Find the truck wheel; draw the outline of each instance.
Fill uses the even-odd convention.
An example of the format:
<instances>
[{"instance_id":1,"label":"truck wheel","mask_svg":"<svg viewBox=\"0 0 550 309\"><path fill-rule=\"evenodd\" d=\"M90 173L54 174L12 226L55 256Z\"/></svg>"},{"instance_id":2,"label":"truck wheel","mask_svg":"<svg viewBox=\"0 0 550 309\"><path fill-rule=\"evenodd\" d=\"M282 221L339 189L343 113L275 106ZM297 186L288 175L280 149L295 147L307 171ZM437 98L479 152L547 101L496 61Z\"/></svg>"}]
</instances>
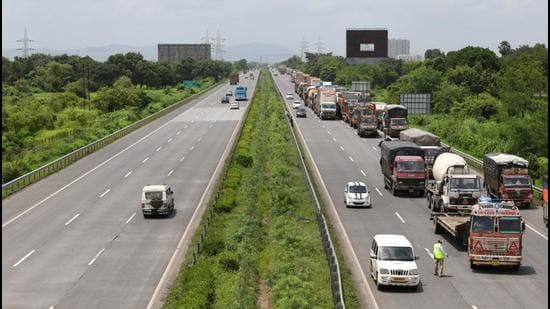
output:
<instances>
[{"instance_id":1,"label":"truck wheel","mask_svg":"<svg viewBox=\"0 0 550 309\"><path fill-rule=\"evenodd\" d=\"M441 203L436 203L433 199L432 197L432 203L433 211L439 212L441 211L440 204Z\"/></svg>"},{"instance_id":2,"label":"truck wheel","mask_svg":"<svg viewBox=\"0 0 550 309\"><path fill-rule=\"evenodd\" d=\"M432 209L432 198L430 194L427 194L426 198L427 200L428 209Z\"/></svg>"},{"instance_id":3,"label":"truck wheel","mask_svg":"<svg viewBox=\"0 0 550 309\"><path fill-rule=\"evenodd\" d=\"M442 233L442 229L439 224L436 215L433 219L434 223L433 226L433 230L434 234L440 234Z\"/></svg>"},{"instance_id":4,"label":"truck wheel","mask_svg":"<svg viewBox=\"0 0 550 309\"><path fill-rule=\"evenodd\" d=\"M477 269L477 265L475 265L471 260L470 263L470 267L472 270Z\"/></svg>"}]
</instances>

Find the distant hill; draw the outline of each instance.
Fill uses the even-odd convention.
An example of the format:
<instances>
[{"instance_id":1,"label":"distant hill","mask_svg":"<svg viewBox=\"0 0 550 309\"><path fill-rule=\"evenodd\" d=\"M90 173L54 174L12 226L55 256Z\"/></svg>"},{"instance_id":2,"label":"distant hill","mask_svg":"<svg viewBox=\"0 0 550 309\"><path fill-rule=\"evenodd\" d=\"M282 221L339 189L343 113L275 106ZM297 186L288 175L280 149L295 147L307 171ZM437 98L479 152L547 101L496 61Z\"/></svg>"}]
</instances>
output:
<instances>
[{"instance_id":1,"label":"distant hill","mask_svg":"<svg viewBox=\"0 0 550 309\"><path fill-rule=\"evenodd\" d=\"M276 62L287 59L292 56L294 52L280 45L261 43L250 43L226 47L226 51L223 56L226 61L236 61L243 59L256 62L260 61ZM85 56L89 56L97 61L106 61L109 56L117 53L138 52L142 54L145 59L153 61L157 61L157 45L135 46L112 44L107 46L89 47L80 49L62 50L49 49L47 48L33 50L32 53L38 53L49 54L53 56L63 54ZM21 51L14 48L10 49L2 49L2 56L12 59L16 56L21 56Z\"/></svg>"}]
</instances>

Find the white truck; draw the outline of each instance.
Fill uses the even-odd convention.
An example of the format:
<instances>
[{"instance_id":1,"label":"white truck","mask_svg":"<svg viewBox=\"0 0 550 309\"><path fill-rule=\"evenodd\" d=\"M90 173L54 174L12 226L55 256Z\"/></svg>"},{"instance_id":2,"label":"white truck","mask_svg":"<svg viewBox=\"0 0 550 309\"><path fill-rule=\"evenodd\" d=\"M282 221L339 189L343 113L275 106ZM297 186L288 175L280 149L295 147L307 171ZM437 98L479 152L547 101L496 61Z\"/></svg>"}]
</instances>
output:
<instances>
[{"instance_id":1,"label":"white truck","mask_svg":"<svg viewBox=\"0 0 550 309\"><path fill-rule=\"evenodd\" d=\"M470 212L472 205L478 204L478 201L482 194L481 177L475 174L471 173L469 167L466 162L461 156L450 152L446 152L438 155L435 159L432 170L434 180L427 179L426 184L426 198L428 203L428 207L434 211L441 212L446 212L449 210Z\"/></svg>"}]
</instances>

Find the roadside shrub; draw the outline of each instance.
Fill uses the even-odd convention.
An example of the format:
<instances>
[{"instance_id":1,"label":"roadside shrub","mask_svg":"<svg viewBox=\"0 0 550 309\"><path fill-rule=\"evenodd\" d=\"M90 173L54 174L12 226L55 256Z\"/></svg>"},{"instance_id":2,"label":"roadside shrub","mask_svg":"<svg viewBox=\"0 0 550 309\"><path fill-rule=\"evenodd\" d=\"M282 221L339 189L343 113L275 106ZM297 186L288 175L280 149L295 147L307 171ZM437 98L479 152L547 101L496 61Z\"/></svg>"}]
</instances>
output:
<instances>
[{"instance_id":1,"label":"roadside shrub","mask_svg":"<svg viewBox=\"0 0 550 309\"><path fill-rule=\"evenodd\" d=\"M227 272L235 272L239 270L240 266L238 259L238 258L235 253L227 251L226 251L221 254L220 255L219 260L219 264L222 269Z\"/></svg>"},{"instance_id":2,"label":"roadside shrub","mask_svg":"<svg viewBox=\"0 0 550 309\"><path fill-rule=\"evenodd\" d=\"M254 159L250 156L246 155L237 155L235 159L239 165L240 165L246 168L252 166L253 160Z\"/></svg>"}]
</instances>

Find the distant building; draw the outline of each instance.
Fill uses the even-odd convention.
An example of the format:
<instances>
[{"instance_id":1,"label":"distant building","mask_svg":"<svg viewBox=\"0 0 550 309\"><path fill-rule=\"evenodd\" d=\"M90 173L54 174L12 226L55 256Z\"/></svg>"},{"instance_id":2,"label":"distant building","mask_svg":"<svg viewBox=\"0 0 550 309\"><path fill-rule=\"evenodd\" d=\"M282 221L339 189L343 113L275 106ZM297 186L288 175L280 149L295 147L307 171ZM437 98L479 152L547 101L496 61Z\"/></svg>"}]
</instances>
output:
<instances>
[{"instance_id":1,"label":"distant building","mask_svg":"<svg viewBox=\"0 0 550 309\"><path fill-rule=\"evenodd\" d=\"M408 55L397 55L397 59L399 60L410 61L422 61L423 59L424 58L420 55L412 55L406 54Z\"/></svg>"},{"instance_id":2,"label":"distant building","mask_svg":"<svg viewBox=\"0 0 550 309\"><path fill-rule=\"evenodd\" d=\"M210 44L158 44L158 61L174 61L179 62L187 58L191 58L195 60L200 60L211 59L211 48Z\"/></svg>"},{"instance_id":3,"label":"distant building","mask_svg":"<svg viewBox=\"0 0 550 309\"><path fill-rule=\"evenodd\" d=\"M376 63L383 59L387 59L388 55L388 31L384 28L351 28L346 30L346 60L348 64Z\"/></svg>"},{"instance_id":4,"label":"distant building","mask_svg":"<svg viewBox=\"0 0 550 309\"><path fill-rule=\"evenodd\" d=\"M410 41L406 39L390 39L388 42L388 56L391 58L397 59L397 56L402 55L409 55L410 53Z\"/></svg>"}]
</instances>

